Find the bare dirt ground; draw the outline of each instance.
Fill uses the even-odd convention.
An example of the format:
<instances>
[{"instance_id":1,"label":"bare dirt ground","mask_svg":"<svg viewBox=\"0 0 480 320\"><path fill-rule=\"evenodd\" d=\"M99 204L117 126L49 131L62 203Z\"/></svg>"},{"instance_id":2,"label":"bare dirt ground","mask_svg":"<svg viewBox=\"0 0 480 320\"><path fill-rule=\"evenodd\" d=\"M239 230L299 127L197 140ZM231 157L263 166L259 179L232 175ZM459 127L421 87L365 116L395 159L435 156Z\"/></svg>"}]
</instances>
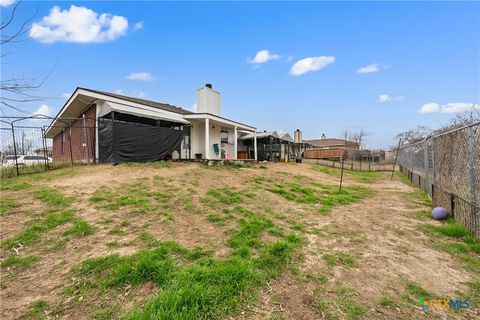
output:
<instances>
[{"instance_id":1,"label":"bare dirt ground","mask_svg":"<svg viewBox=\"0 0 480 320\"><path fill-rule=\"evenodd\" d=\"M461 292L468 293L468 284L479 279L479 275L467 269L459 259L440 249L432 247L432 239L421 230L422 226L438 223L418 217L418 212L430 209L406 196L416 190L397 179L390 180L388 173L377 173L374 180L368 184L347 176L345 186L361 185L371 190L371 195L351 204L334 207L331 213L322 215L308 205L293 202L252 184L252 178L261 177L277 182L310 180L333 186L338 183L337 177L314 170L310 164L268 164L264 170L257 167L236 169L208 168L196 163L177 163L165 168L145 165L119 166L102 165L76 168L53 178L39 179L21 177L20 181L27 181L34 187L24 190L4 190L1 196L16 200L17 206L1 216L0 242L20 232L38 217L43 217L48 206L34 196L36 189L44 187L53 188L74 199L71 205L76 217L94 226L95 233L87 237L65 237L63 232L72 226L70 222L46 231L38 243L21 246L19 256L36 256L38 261L27 267L1 267L0 315L2 319L46 318L79 319L90 319L111 303L121 304L123 311L128 311L158 291L155 285L147 283L98 300L82 301L74 300L66 292L73 281L71 270L83 260L115 253L122 255L132 254L145 246L138 235L146 231L159 241L173 240L190 249L199 246L213 253L214 257L223 258L231 251L227 244L229 226L236 223L216 224L209 221L208 215L215 212L202 205L201 199L210 188L230 187L239 192L252 189L256 197L243 205L247 210L273 212L270 216L280 227L291 228L294 222L299 224L306 240L301 250L300 259L260 291L255 303L241 307L243 311L233 317L240 319L391 319L422 318L475 319L480 316L479 305L459 313L447 309L425 315L415 308L414 297L408 297L408 282L417 284L434 296L455 297ZM134 213L129 206L116 210L108 210L89 200L101 188L120 192L132 184L142 184L143 188L172 195L164 207L165 214ZM49 306L40 315L33 312L35 301L44 300ZM324 255L342 253L345 261L330 264ZM1 263L15 253L13 249L3 247L0 251Z\"/></svg>"}]
</instances>

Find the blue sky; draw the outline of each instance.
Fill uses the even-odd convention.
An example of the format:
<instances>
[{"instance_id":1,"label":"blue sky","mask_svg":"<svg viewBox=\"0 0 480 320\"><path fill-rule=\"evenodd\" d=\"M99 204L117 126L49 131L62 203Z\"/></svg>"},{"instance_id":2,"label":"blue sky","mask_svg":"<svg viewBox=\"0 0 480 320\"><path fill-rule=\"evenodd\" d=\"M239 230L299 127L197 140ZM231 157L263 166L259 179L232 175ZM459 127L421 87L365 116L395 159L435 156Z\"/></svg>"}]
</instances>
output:
<instances>
[{"instance_id":1,"label":"blue sky","mask_svg":"<svg viewBox=\"0 0 480 320\"><path fill-rule=\"evenodd\" d=\"M421 124L435 128L454 116L452 112L468 108L468 104L480 101L480 2L449 3L445 2L404 3L370 2L357 3L341 2L264 3L246 2L116 2L22 2L19 19L39 10L33 21L37 26L36 33L19 42L2 49L10 54L2 59L1 79L19 76L43 78L53 69L52 73L37 93L47 99L20 106L32 114L44 103L54 116L65 102L64 94L70 93L78 86L138 96L187 108L193 108L196 89L209 82L222 94L222 110L225 117L255 126L261 130L283 130L291 133L298 128L303 131L304 138L313 139L323 134L337 138L344 129L372 132L365 142L369 148L382 148L394 145L394 135ZM46 19L54 6L58 6L59 19ZM85 27L90 23L100 23L102 29L96 33ZM2 20L12 7L2 7ZM12 115L17 113L2 106L4 114ZM82 29L72 25L79 19ZM74 4L80 11L71 10ZM112 14L100 18L103 13ZM127 79L133 73L134 80Z\"/></svg>"}]
</instances>

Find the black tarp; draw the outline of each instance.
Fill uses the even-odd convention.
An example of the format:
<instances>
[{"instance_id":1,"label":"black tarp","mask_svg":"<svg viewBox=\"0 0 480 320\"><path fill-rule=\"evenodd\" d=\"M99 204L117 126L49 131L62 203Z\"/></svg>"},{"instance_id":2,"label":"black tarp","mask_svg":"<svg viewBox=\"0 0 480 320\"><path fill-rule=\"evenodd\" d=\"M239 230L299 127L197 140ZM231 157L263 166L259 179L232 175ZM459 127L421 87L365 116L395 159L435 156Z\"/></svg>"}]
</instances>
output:
<instances>
[{"instance_id":1,"label":"black tarp","mask_svg":"<svg viewBox=\"0 0 480 320\"><path fill-rule=\"evenodd\" d=\"M99 157L100 162L105 163L144 162L169 159L173 151L178 149L183 137L183 131L165 127L159 127L119 122L104 118L99 121L98 129Z\"/></svg>"}]
</instances>

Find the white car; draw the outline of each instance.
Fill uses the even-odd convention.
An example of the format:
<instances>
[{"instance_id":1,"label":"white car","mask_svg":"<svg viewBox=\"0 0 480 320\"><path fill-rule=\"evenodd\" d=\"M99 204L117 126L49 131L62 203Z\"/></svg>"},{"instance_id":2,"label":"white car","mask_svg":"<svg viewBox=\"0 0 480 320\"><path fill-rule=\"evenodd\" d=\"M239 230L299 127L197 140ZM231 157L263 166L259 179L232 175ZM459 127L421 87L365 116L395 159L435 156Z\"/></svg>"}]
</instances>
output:
<instances>
[{"instance_id":1,"label":"white car","mask_svg":"<svg viewBox=\"0 0 480 320\"><path fill-rule=\"evenodd\" d=\"M17 158L17 159L22 156L18 156L10 155L11 156L6 156L3 160L2 166L14 166L15 164L15 158Z\"/></svg>"},{"instance_id":2,"label":"white car","mask_svg":"<svg viewBox=\"0 0 480 320\"><path fill-rule=\"evenodd\" d=\"M52 162L52 160L49 156L48 158L44 156L38 155L18 155L16 161L15 160L15 156L6 156L3 162L3 166L15 166L16 162L20 165L30 165L41 164L45 164L46 160L48 160L48 162Z\"/></svg>"}]
</instances>

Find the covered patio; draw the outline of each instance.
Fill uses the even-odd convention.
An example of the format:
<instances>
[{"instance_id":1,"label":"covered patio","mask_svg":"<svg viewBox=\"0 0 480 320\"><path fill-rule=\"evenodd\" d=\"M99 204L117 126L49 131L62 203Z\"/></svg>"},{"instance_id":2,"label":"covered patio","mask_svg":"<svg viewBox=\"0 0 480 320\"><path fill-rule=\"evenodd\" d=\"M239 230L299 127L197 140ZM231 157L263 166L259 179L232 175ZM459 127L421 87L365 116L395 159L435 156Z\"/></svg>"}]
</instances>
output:
<instances>
[{"instance_id":1,"label":"covered patio","mask_svg":"<svg viewBox=\"0 0 480 320\"><path fill-rule=\"evenodd\" d=\"M235 160L240 159L239 155L238 142L239 138L248 134L252 134L255 141L256 142L256 128L215 115L208 113L195 113L182 116L191 123L191 154L192 158L200 160ZM253 158L242 156L242 160L248 159L257 160L257 151L256 144L254 142Z\"/></svg>"}]
</instances>

